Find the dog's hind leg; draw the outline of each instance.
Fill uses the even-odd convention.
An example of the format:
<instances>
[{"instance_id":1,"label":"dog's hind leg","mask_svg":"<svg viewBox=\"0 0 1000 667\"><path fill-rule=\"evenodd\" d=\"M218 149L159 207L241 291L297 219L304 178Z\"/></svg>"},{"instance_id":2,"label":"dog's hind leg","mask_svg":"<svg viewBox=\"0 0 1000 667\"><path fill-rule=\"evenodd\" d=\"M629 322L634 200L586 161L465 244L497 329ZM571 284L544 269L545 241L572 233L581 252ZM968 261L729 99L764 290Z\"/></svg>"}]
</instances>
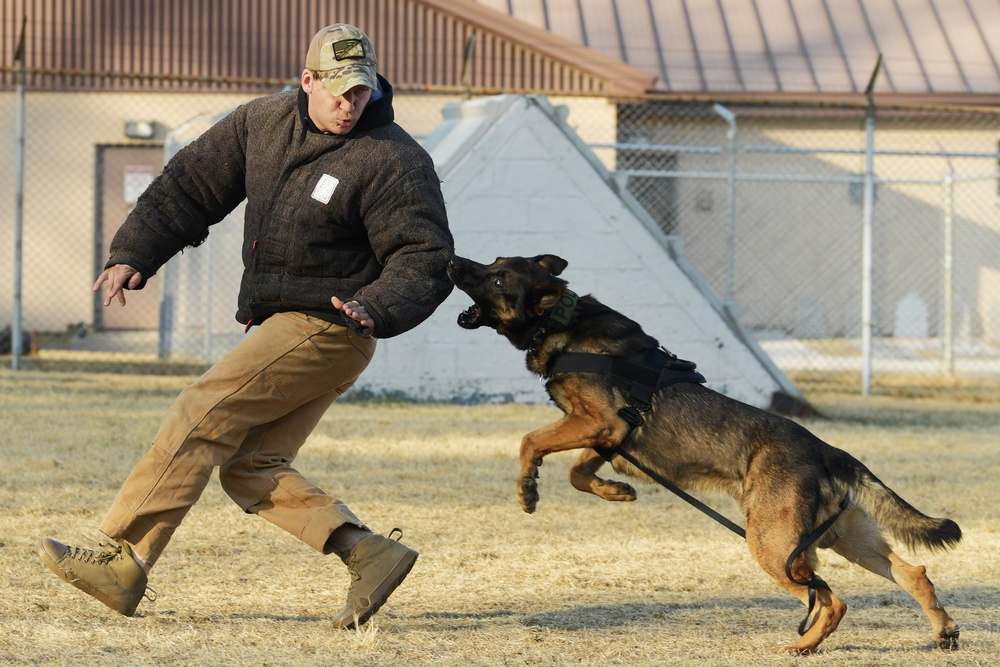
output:
<instances>
[{"instance_id":1,"label":"dog's hind leg","mask_svg":"<svg viewBox=\"0 0 1000 667\"><path fill-rule=\"evenodd\" d=\"M807 532L805 527L779 522L754 522L752 515L748 520L746 538L751 552L765 571L784 589L799 599L808 607L809 603L809 587L788 579L785 567L788 557L797 547L800 536ZM796 643L778 649L779 651L802 655L811 653L836 629L847 610L847 606L825 584L815 587L815 602L808 621L808 628ZM815 546L807 549L792 562L791 575L798 581L809 581L813 580L816 563Z\"/></svg>"},{"instance_id":2,"label":"dog's hind leg","mask_svg":"<svg viewBox=\"0 0 1000 667\"><path fill-rule=\"evenodd\" d=\"M933 583L927 578L925 566L912 566L892 551L879 528L868 516L857 510L848 510L836 524L835 531L840 535L830 548L848 560L899 585L920 604L930 621L937 645L942 649L949 650L959 649L960 628L938 601Z\"/></svg>"},{"instance_id":3,"label":"dog's hind leg","mask_svg":"<svg viewBox=\"0 0 1000 667\"><path fill-rule=\"evenodd\" d=\"M569 469L569 479L572 486L577 490L596 495L603 499L610 501L634 501L636 497L636 491L632 486L626 483L614 480L607 480L597 476L596 472L605 462L604 458L594 449L584 449Z\"/></svg>"}]
</instances>

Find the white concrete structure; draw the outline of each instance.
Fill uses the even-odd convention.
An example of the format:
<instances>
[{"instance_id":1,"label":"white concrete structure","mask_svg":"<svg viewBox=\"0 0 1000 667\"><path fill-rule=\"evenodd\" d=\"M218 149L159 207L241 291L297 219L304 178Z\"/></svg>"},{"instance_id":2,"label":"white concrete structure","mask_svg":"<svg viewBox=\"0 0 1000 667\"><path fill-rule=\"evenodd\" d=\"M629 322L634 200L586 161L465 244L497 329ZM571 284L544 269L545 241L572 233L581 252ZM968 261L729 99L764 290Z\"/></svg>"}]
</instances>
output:
<instances>
[{"instance_id":1,"label":"white concrete structure","mask_svg":"<svg viewBox=\"0 0 1000 667\"><path fill-rule=\"evenodd\" d=\"M679 356L696 362L712 388L756 406L769 407L775 392L800 399L802 395L750 337L684 259L678 239L667 237L623 188L619 189L605 168L565 122L565 114L542 98L508 95L445 106L443 122L425 143L438 166L458 254L487 264L498 256L557 254L570 262L562 276L577 294L590 294L641 323L662 345ZM381 341L375 359L355 388L379 395L398 395L413 399L467 402L544 402L548 399L538 381L524 368L524 355L491 329L467 331L457 327L456 316L472 302L457 289L425 324L398 338Z\"/></svg>"}]
</instances>

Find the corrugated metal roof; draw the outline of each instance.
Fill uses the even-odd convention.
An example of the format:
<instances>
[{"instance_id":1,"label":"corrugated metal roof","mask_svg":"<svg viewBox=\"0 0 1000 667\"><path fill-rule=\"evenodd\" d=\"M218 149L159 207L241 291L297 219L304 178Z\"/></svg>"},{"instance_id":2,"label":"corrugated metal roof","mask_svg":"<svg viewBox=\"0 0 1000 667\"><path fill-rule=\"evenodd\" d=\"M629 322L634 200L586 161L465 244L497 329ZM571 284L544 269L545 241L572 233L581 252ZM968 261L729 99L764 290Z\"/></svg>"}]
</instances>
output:
<instances>
[{"instance_id":1,"label":"corrugated metal roof","mask_svg":"<svg viewBox=\"0 0 1000 667\"><path fill-rule=\"evenodd\" d=\"M415 0L417 4L464 27L466 34L476 33L484 42L475 44L472 56L470 85L491 88L548 90L571 93L588 92L610 96L636 97L653 88L655 75L620 58L587 48L583 44L554 35L538 27L513 17L495 12L467 0ZM430 48L441 38L437 35L417 34L412 38L425 49ZM574 77L583 79L584 84L574 83Z\"/></svg>"},{"instance_id":2,"label":"corrugated metal roof","mask_svg":"<svg viewBox=\"0 0 1000 667\"><path fill-rule=\"evenodd\" d=\"M158 90L191 89L185 77L232 90L254 88L246 79L288 80L298 74L302 48L317 26L338 20L359 24L373 36L388 78L402 87L469 88L480 91L529 91L633 97L650 90L681 96L851 99L862 95L880 53L885 57L875 92L906 100L1000 104L1000 0L293 0L100 0L1 0L0 5L0 68L9 66L23 16L28 15L27 65L39 72L64 72L59 77L29 77L29 86L53 90L84 89ZM465 49L473 34L477 40L466 70ZM10 88L14 77L0 69L0 87ZM78 75L74 71L109 73L100 79Z\"/></svg>"},{"instance_id":3,"label":"corrugated metal roof","mask_svg":"<svg viewBox=\"0 0 1000 667\"><path fill-rule=\"evenodd\" d=\"M881 52L883 64L874 93L906 96L987 97L1000 95L1000 2L996 0L461 0L487 7L657 75L656 91L678 94L773 94L797 96L863 94Z\"/></svg>"},{"instance_id":4,"label":"corrugated metal roof","mask_svg":"<svg viewBox=\"0 0 1000 667\"><path fill-rule=\"evenodd\" d=\"M527 91L637 98L653 87L655 76L629 64L467 0L299 0L107 0L86 3L79 0L1 0L0 5L0 68L10 67L23 16L28 16L25 63L31 69L27 83L31 89L68 90L188 90L194 87L234 90L266 89L299 76L307 43L317 28L336 21L357 24L371 36L379 56L379 68L398 88L467 89L482 91ZM13 75L0 69L0 89L13 86ZM474 47L466 60L467 45L474 36Z\"/></svg>"}]
</instances>

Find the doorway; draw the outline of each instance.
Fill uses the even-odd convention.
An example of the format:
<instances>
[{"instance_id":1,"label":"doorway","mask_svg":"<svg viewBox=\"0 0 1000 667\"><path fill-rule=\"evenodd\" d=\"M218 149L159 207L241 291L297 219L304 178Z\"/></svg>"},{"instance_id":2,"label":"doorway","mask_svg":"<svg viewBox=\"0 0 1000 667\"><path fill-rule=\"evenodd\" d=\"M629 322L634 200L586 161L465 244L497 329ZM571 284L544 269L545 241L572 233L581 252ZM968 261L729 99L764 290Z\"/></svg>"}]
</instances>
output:
<instances>
[{"instance_id":1,"label":"doorway","mask_svg":"<svg viewBox=\"0 0 1000 667\"><path fill-rule=\"evenodd\" d=\"M162 170L164 151L162 146L136 145L97 145L96 150L96 166L95 261L94 280L103 270L108 258L111 240L134 206L139 196ZM159 295L158 282L153 278L141 291L131 291L126 294L127 306L123 308L114 300L110 306L104 308L105 290L94 294L94 328L98 330L157 330L159 325Z\"/></svg>"}]
</instances>

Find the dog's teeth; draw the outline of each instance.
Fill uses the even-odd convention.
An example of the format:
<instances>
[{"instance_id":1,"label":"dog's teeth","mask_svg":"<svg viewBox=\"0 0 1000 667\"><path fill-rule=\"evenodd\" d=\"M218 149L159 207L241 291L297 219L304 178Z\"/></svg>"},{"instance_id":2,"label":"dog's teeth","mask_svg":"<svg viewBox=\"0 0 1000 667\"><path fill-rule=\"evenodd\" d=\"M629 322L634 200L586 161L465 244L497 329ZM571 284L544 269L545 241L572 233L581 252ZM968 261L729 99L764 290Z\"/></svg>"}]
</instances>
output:
<instances>
[{"instance_id":1,"label":"dog's teeth","mask_svg":"<svg viewBox=\"0 0 1000 667\"><path fill-rule=\"evenodd\" d=\"M476 305L474 304L461 313L458 319L460 325L467 328L474 328L477 324L481 314L481 309Z\"/></svg>"}]
</instances>

